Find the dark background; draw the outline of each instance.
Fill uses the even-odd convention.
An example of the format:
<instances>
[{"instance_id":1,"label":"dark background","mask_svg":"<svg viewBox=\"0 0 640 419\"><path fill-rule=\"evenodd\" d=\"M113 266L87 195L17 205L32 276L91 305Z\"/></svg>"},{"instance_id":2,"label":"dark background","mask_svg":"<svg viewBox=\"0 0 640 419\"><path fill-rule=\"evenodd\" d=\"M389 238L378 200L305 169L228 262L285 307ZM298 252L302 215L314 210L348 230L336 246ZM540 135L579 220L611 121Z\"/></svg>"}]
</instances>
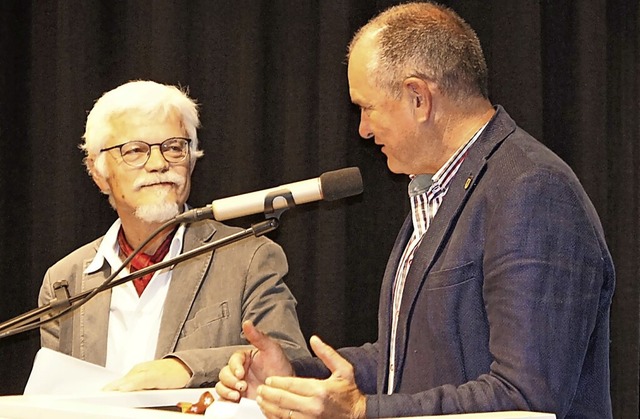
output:
<instances>
[{"instance_id":1,"label":"dark background","mask_svg":"<svg viewBox=\"0 0 640 419\"><path fill-rule=\"evenodd\" d=\"M283 214L281 228L269 235L284 247L291 266L287 281L299 301L299 315L305 336L316 332L333 346L356 345L375 339L378 292L384 266L396 234L408 210L406 177L391 175L377 146L357 136L358 112L349 102L344 55L351 35L374 14L398 1L345 0L191 1L3 0L0 4L0 250L0 322L33 308L45 269L77 247L103 234L116 216L81 166L82 153L78 148L88 110L102 93L135 78L187 86L201 105L201 143L206 155L197 165L190 203L198 207L215 199L314 177L333 169L358 165L364 177L364 194L337 202L308 204ZM619 277L613 305L611 337L612 396L616 418L638 418L639 330L638 174L640 43L640 9L636 0L544 1L522 0L453 0L445 2L467 19L481 38L490 70L490 89L493 102L503 104L519 124L563 157L578 174L601 216ZM0 340L0 394L20 394L24 388L38 344L38 332L29 332ZM247 227L252 218L229 223Z\"/></svg>"}]
</instances>

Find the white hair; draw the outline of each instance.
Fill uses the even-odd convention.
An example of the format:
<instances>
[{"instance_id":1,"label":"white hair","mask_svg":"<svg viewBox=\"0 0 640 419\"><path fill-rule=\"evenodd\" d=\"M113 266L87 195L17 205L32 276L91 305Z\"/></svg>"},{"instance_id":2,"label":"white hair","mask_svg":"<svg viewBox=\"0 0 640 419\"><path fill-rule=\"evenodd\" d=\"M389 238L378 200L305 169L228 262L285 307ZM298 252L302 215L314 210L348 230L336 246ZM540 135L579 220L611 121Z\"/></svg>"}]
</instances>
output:
<instances>
[{"instance_id":1,"label":"white hair","mask_svg":"<svg viewBox=\"0 0 640 419\"><path fill-rule=\"evenodd\" d=\"M140 80L131 81L103 94L95 103L87 118L85 132L83 136L84 141L79 147L85 151L85 166L88 159L93 160L94 170L104 177L108 176L104 155L99 153L113 133L112 119L131 113L157 119L164 119L174 112L178 112L183 128L190 139L191 171L195 166L195 161L204 154L198 147L197 129L200 125L197 103L188 96L186 91L182 90L175 86Z\"/></svg>"}]
</instances>

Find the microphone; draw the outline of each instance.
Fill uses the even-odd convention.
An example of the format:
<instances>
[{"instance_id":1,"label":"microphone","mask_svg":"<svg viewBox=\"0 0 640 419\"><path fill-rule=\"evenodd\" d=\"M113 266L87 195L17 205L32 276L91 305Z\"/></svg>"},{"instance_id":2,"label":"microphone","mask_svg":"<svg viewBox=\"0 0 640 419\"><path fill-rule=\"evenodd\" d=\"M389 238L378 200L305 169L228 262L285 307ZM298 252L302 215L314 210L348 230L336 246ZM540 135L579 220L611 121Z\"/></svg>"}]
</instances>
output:
<instances>
[{"instance_id":1,"label":"microphone","mask_svg":"<svg viewBox=\"0 0 640 419\"><path fill-rule=\"evenodd\" d=\"M193 222L204 219L214 219L220 221L264 212L269 213L278 210L285 210L298 205L322 200L332 201L359 194L363 191L362 177L358 167L351 167L323 173L320 177L283 185L276 187L226 198L215 200L210 204L204 207L189 210L176 217L176 222Z\"/></svg>"}]
</instances>

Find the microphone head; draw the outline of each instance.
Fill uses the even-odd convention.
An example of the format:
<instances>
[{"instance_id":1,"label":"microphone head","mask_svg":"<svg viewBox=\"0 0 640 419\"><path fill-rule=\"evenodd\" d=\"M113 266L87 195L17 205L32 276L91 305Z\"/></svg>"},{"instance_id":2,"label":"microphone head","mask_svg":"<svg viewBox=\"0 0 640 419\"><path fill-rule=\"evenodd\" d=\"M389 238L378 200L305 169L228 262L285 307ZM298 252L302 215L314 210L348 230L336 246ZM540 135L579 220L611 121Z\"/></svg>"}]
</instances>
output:
<instances>
[{"instance_id":1,"label":"microphone head","mask_svg":"<svg viewBox=\"0 0 640 419\"><path fill-rule=\"evenodd\" d=\"M320 177L320 183L323 199L327 201L331 201L359 194L363 192L363 182L359 167L351 167L323 173Z\"/></svg>"}]
</instances>

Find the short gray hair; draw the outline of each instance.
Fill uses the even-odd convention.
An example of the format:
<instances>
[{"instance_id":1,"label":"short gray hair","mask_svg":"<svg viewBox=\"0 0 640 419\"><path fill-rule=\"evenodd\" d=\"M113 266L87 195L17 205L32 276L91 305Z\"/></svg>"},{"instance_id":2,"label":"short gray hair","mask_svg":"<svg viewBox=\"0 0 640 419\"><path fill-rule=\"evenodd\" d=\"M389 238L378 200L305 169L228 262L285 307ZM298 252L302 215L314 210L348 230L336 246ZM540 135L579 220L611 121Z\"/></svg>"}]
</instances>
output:
<instances>
[{"instance_id":1,"label":"short gray hair","mask_svg":"<svg viewBox=\"0 0 640 419\"><path fill-rule=\"evenodd\" d=\"M355 34L349 46L349 54L363 34L375 31L377 48L371 61L371 66L368 70L376 86L382 88L395 97L400 97L403 79L413 76L435 82L443 93L452 99L462 101L470 97L479 97L488 98L488 70L479 40L475 32L460 16L450 9L432 2L408 3L391 7L372 19Z\"/></svg>"}]
</instances>

